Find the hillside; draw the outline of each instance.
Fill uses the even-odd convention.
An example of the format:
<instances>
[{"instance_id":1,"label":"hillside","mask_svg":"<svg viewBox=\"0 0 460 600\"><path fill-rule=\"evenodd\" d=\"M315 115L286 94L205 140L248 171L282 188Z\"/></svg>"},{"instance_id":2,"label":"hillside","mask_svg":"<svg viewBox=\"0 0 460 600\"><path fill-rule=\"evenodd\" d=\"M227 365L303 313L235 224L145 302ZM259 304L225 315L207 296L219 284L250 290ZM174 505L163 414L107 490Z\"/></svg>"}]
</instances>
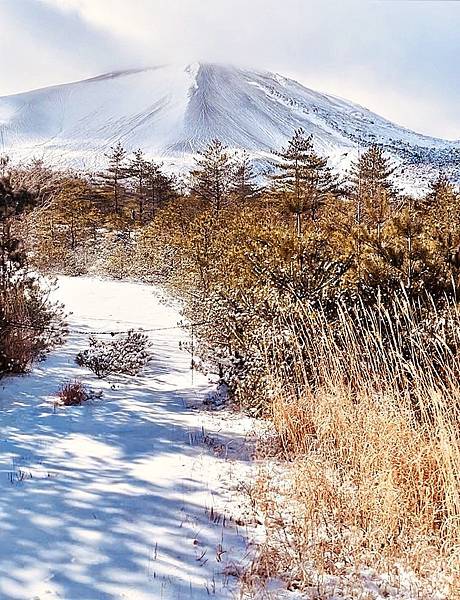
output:
<instances>
[{"instance_id":1,"label":"hillside","mask_svg":"<svg viewBox=\"0 0 460 600\"><path fill-rule=\"evenodd\" d=\"M166 163L179 168L189 164L192 156L214 138L218 138L230 147L248 150L254 158L263 160L287 141L296 128L302 127L313 135L318 150L333 157L336 164L346 166L359 149L375 142L384 145L410 178L429 175L433 168L443 167L458 177L455 166L460 160L460 141L452 142L419 134L391 122L352 102L311 90L292 80L273 73L254 71L213 64L196 64L187 66L162 66L145 69L115 72L79 82L55 86L0 98L0 125L2 150L22 159L36 157L89 169L100 163L102 153L119 140L129 149L140 147L152 156L161 157Z\"/></svg>"}]
</instances>

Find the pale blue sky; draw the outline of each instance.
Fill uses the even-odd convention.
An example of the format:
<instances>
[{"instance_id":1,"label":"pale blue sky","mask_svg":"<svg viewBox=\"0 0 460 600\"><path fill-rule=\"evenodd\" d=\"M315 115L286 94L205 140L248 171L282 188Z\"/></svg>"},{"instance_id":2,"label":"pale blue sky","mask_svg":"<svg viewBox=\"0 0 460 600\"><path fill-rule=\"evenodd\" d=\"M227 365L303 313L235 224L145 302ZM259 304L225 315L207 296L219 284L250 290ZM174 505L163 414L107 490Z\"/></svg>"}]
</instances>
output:
<instances>
[{"instance_id":1,"label":"pale blue sky","mask_svg":"<svg viewBox=\"0 0 460 600\"><path fill-rule=\"evenodd\" d=\"M295 77L307 86L354 100L401 124L425 133L455 139L460 139L460 2L435 0L158 0L0 0L0 95L92 76L111 70L170 62L188 63L200 60L234 63L272 70Z\"/></svg>"}]
</instances>

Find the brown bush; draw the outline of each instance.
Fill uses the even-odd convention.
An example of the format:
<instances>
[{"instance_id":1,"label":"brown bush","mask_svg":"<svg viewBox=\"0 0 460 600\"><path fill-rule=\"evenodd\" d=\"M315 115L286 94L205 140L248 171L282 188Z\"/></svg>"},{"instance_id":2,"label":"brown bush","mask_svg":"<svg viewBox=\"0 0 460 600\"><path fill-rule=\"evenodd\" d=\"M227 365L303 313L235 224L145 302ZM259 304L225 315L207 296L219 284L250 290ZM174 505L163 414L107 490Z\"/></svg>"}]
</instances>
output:
<instances>
[{"instance_id":1,"label":"brown bush","mask_svg":"<svg viewBox=\"0 0 460 600\"><path fill-rule=\"evenodd\" d=\"M21 281L9 285L7 291L0 294L0 378L3 373L21 373L26 371L30 368L34 361L41 360L47 352L63 341L66 332L61 306L52 303L49 299L49 291L40 285L40 282L32 277L28 277Z\"/></svg>"},{"instance_id":2,"label":"brown bush","mask_svg":"<svg viewBox=\"0 0 460 600\"><path fill-rule=\"evenodd\" d=\"M59 404L66 406L71 406L80 405L88 399L88 394L83 384L80 381L76 380L63 384L57 394L59 400Z\"/></svg>"}]
</instances>

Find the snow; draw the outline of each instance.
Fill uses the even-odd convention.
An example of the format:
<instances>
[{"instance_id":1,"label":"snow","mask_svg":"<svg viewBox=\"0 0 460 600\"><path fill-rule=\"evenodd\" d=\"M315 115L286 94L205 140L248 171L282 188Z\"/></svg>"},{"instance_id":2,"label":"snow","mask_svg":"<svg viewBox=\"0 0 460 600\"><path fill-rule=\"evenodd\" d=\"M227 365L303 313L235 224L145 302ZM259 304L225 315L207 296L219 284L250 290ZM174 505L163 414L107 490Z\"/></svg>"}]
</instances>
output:
<instances>
[{"instance_id":1,"label":"snow","mask_svg":"<svg viewBox=\"0 0 460 600\"><path fill-rule=\"evenodd\" d=\"M70 334L66 343L26 375L0 380L1 435L0 440L0 479L3 483L0 498L0 599L5 600L27 599L102 600L123 598L134 600L232 598L236 583L226 574L235 572L245 557L247 531L236 523L239 509L238 482L249 474L245 439L252 421L222 412L208 413L196 408L214 388L204 376L190 370L190 356L178 347L188 336L176 326L179 318L176 306L165 304L152 287L130 282L61 277L55 296L64 303L69 313ZM74 357L86 345L89 332L128 328L162 329L151 333L153 360L139 376L102 381L75 364ZM55 393L63 382L77 378L104 395L77 407L54 407Z\"/></svg>"},{"instance_id":2,"label":"snow","mask_svg":"<svg viewBox=\"0 0 460 600\"><path fill-rule=\"evenodd\" d=\"M432 176L429 165L449 167L458 163L460 143L425 136L397 125L352 102L312 90L290 79L272 73L207 63L195 63L191 65L170 65L111 73L87 80L0 98L0 151L10 152L17 159L41 158L63 166L73 166L84 169L99 169L109 147L120 140L129 151L140 147L150 156L164 161L168 168L177 171L190 166L193 156L211 140L217 138L230 148L247 150L256 161L265 160L283 145L300 126L313 135L318 151L326 155L342 156L347 154L348 158L337 162L337 166L347 166L352 158L356 158L358 150L374 142L382 144L398 161L407 161L410 173L427 172Z\"/></svg>"},{"instance_id":3,"label":"snow","mask_svg":"<svg viewBox=\"0 0 460 600\"><path fill-rule=\"evenodd\" d=\"M270 440L271 426L225 410L205 411L202 403L216 392L205 376L190 370L190 356L178 346L190 338L177 326L180 317L176 305L164 302L162 295L153 287L132 282L85 278L60 277L55 297L71 312L68 320L71 332L66 342L27 375L0 380L0 541L0 600L199 600L215 597L223 600L240 597L274 598L292 600L321 595L332 600L363 597L407 600L421 596L435 600L445 599L448 582L436 569L425 583L401 565L385 574L351 564L340 576L323 574L305 557L304 569L308 570L313 587L303 592L287 591L282 581L270 580L266 588L241 595L234 576L245 569L270 528L269 542L283 545L292 533L289 526L293 505L287 492L291 466L269 458L251 461L253 431L257 430L260 440ZM139 376L101 380L75 363L75 355L87 345L89 333L126 330L132 328L149 330L154 358ZM54 407L55 393L63 382L77 378L101 395L78 407ZM248 489L265 478L270 500L282 513L260 514ZM287 524L273 530L274 522Z\"/></svg>"}]
</instances>

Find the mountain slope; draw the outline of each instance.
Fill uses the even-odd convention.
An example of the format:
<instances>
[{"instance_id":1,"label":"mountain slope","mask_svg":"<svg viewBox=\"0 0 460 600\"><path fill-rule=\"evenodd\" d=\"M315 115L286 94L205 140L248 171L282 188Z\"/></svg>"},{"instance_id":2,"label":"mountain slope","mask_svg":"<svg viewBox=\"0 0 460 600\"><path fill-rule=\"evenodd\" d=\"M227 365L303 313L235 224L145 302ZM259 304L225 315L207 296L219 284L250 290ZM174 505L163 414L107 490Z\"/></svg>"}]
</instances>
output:
<instances>
[{"instance_id":1,"label":"mountain slope","mask_svg":"<svg viewBox=\"0 0 460 600\"><path fill-rule=\"evenodd\" d=\"M272 73L252 71L214 64L198 64L185 67L166 66L112 73L87 80L0 98L0 140L4 150L20 157L40 156L84 166L100 160L102 153L119 140L129 149L141 147L149 154L181 164L213 138L218 138L231 148L244 148L257 157L264 157L284 144L296 128L302 127L313 135L319 151L336 157L336 162L342 155L353 156L359 146L365 146L374 141L384 145L392 154L406 164L424 166L452 166L460 157L460 143L428 137L398 126L354 103L311 90L294 81Z\"/></svg>"}]
</instances>

